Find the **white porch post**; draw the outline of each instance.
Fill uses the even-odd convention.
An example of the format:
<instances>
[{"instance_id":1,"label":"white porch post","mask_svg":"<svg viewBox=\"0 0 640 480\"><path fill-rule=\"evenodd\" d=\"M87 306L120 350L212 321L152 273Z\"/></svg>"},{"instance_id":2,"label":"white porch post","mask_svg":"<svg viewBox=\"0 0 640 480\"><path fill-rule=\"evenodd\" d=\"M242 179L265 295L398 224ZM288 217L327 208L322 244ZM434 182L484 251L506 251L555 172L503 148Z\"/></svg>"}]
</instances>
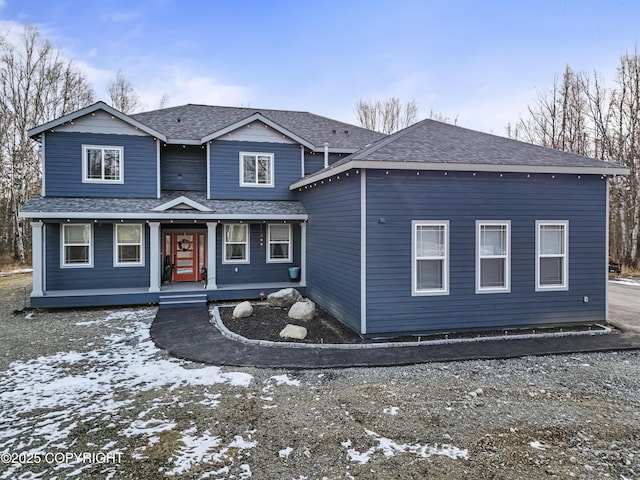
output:
<instances>
[{"instance_id":1,"label":"white porch post","mask_svg":"<svg viewBox=\"0 0 640 480\"><path fill-rule=\"evenodd\" d=\"M149 292L160 292L160 222L149 222L150 232L150 269Z\"/></svg>"},{"instance_id":2,"label":"white porch post","mask_svg":"<svg viewBox=\"0 0 640 480\"><path fill-rule=\"evenodd\" d=\"M217 258L216 246L217 240L216 238L217 222L207 222L207 283L206 290L217 290L216 260Z\"/></svg>"},{"instance_id":3,"label":"white porch post","mask_svg":"<svg viewBox=\"0 0 640 480\"><path fill-rule=\"evenodd\" d=\"M33 286L31 296L34 297L42 297L44 294L43 282L44 278L43 247L44 249L43 238L43 223L39 222L31 222L32 232L32 263L33 269L32 280Z\"/></svg>"},{"instance_id":4,"label":"white porch post","mask_svg":"<svg viewBox=\"0 0 640 480\"><path fill-rule=\"evenodd\" d=\"M305 287L307 286L306 270L307 262L306 244L307 236L307 222L300 223L301 244L300 248L301 256L300 260L301 266L300 286Z\"/></svg>"}]
</instances>

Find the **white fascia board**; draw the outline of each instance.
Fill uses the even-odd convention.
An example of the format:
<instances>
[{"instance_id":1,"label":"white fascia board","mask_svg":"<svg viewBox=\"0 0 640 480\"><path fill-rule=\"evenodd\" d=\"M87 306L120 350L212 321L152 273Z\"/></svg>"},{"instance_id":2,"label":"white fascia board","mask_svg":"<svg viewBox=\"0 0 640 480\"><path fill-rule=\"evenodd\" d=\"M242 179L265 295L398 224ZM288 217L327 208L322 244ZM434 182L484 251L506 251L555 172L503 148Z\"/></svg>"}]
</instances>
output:
<instances>
[{"instance_id":1,"label":"white fascia board","mask_svg":"<svg viewBox=\"0 0 640 480\"><path fill-rule=\"evenodd\" d=\"M164 141L166 141L165 135L137 121L101 101L94 104L34 128L27 131L27 135L32 138L47 130L54 129L59 126L79 118L97 111L102 110L128 124L140 130Z\"/></svg>"},{"instance_id":2,"label":"white fascia board","mask_svg":"<svg viewBox=\"0 0 640 480\"><path fill-rule=\"evenodd\" d=\"M170 201L158 206L153 208L152 211L157 212L165 211L176 206L181 204L185 204L201 212L211 212L211 209L185 196L181 196Z\"/></svg>"},{"instance_id":3,"label":"white fascia board","mask_svg":"<svg viewBox=\"0 0 640 480\"><path fill-rule=\"evenodd\" d=\"M290 138L300 144L310 149L315 149L315 146L306 140L281 126L259 113L255 113L250 116L242 120L210 134L201 139L201 144L219 138L224 135L232 132L255 121L259 121L267 125L282 134Z\"/></svg>"},{"instance_id":4,"label":"white fascia board","mask_svg":"<svg viewBox=\"0 0 640 480\"><path fill-rule=\"evenodd\" d=\"M207 221L224 220L263 220L267 221L271 220L304 221L308 220L308 214L218 214L214 212L210 213L188 213L182 214L155 212L122 213L112 212L20 212L20 218L41 219L81 219L85 220L89 219L94 220L158 220L167 221L171 220L178 221L209 220Z\"/></svg>"},{"instance_id":5,"label":"white fascia board","mask_svg":"<svg viewBox=\"0 0 640 480\"><path fill-rule=\"evenodd\" d=\"M597 167L577 166L573 167L553 166L513 165L450 163L408 162L354 160L332 167L292 183L289 188L294 190L352 169L406 170L423 171L458 171L481 172L512 173L557 174L596 175L628 175L631 171L626 167Z\"/></svg>"},{"instance_id":6,"label":"white fascia board","mask_svg":"<svg viewBox=\"0 0 640 480\"><path fill-rule=\"evenodd\" d=\"M167 138L164 143L168 145L184 145L197 146L202 145L203 142L199 141L201 140L172 138Z\"/></svg>"}]
</instances>

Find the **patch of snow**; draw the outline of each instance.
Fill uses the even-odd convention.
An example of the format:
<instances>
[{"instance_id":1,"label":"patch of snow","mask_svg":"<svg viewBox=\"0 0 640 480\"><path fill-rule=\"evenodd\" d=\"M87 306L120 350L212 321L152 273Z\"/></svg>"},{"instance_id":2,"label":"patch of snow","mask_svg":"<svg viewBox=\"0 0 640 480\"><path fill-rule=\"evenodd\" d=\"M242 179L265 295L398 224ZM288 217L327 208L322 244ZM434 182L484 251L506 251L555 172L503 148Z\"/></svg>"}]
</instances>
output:
<instances>
[{"instance_id":1,"label":"patch of snow","mask_svg":"<svg viewBox=\"0 0 640 480\"><path fill-rule=\"evenodd\" d=\"M354 448L348 448L352 446L350 439L340 444L347 449L347 455L351 461L363 464L368 463L372 455L377 451L381 451L385 457L389 457L399 453L411 453L422 458L428 458L432 456L444 456L453 459L468 459L468 450L445 444L432 446L428 445L414 444L398 444L394 440L383 437L370 430L365 429L366 433L379 443L378 445L370 448L364 452L360 452Z\"/></svg>"},{"instance_id":2,"label":"patch of snow","mask_svg":"<svg viewBox=\"0 0 640 480\"><path fill-rule=\"evenodd\" d=\"M529 446L535 449L540 450L545 450L549 447L546 445L538 441L531 441L530 443L529 441Z\"/></svg>"},{"instance_id":3,"label":"patch of snow","mask_svg":"<svg viewBox=\"0 0 640 480\"><path fill-rule=\"evenodd\" d=\"M282 375L278 375L270 377L271 380L274 380L277 386L283 385L296 386L300 386L300 381L297 379L292 379L287 376L289 375L284 374Z\"/></svg>"},{"instance_id":4,"label":"patch of snow","mask_svg":"<svg viewBox=\"0 0 640 480\"><path fill-rule=\"evenodd\" d=\"M394 406L386 408L383 409L383 413L394 416L398 414L399 408L400 407L392 407Z\"/></svg>"},{"instance_id":5,"label":"patch of snow","mask_svg":"<svg viewBox=\"0 0 640 480\"><path fill-rule=\"evenodd\" d=\"M293 452L293 448L292 447L288 447L279 451L279 457L282 458L288 458L291 453Z\"/></svg>"},{"instance_id":6,"label":"patch of snow","mask_svg":"<svg viewBox=\"0 0 640 480\"><path fill-rule=\"evenodd\" d=\"M638 286L640 286L640 280L632 278L624 278L620 277L613 280L609 280L610 283L625 285Z\"/></svg>"}]
</instances>

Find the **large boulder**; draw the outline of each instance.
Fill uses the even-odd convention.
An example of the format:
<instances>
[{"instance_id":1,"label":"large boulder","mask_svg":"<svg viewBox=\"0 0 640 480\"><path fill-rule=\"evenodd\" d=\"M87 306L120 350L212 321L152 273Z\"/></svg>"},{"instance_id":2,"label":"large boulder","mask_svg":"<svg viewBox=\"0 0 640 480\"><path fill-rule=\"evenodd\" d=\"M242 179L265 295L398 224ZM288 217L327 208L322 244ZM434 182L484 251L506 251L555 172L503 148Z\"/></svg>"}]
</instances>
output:
<instances>
[{"instance_id":1,"label":"large boulder","mask_svg":"<svg viewBox=\"0 0 640 480\"><path fill-rule=\"evenodd\" d=\"M316 304L312 301L308 299L302 299L304 300L295 303L290 309L288 313L288 317L298 320L303 320L305 321L313 319L316 309Z\"/></svg>"},{"instance_id":2,"label":"large boulder","mask_svg":"<svg viewBox=\"0 0 640 480\"><path fill-rule=\"evenodd\" d=\"M270 305L280 307L290 307L298 301L302 300L302 296L300 294L296 289L292 288L286 288L270 294L268 295L267 300Z\"/></svg>"},{"instance_id":3,"label":"large boulder","mask_svg":"<svg viewBox=\"0 0 640 480\"><path fill-rule=\"evenodd\" d=\"M249 301L246 301L241 303L236 306L233 312L233 318L244 318L253 315L253 307Z\"/></svg>"},{"instance_id":4,"label":"large boulder","mask_svg":"<svg viewBox=\"0 0 640 480\"><path fill-rule=\"evenodd\" d=\"M279 333L280 337L285 338L297 339L302 340L306 338L307 334L307 329L304 327L291 324L287 324L283 330Z\"/></svg>"}]
</instances>

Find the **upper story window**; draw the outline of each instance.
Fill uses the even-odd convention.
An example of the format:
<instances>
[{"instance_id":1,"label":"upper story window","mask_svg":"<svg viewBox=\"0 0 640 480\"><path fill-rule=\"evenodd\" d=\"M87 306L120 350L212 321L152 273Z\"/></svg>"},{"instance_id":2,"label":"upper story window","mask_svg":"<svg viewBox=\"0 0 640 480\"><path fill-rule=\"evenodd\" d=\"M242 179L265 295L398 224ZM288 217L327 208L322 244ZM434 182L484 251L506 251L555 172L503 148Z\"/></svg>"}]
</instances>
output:
<instances>
[{"instance_id":1,"label":"upper story window","mask_svg":"<svg viewBox=\"0 0 640 480\"><path fill-rule=\"evenodd\" d=\"M61 234L61 267L91 267L93 263L92 261L93 255L92 251L93 245L92 224L63 224Z\"/></svg>"},{"instance_id":2,"label":"upper story window","mask_svg":"<svg viewBox=\"0 0 640 480\"><path fill-rule=\"evenodd\" d=\"M123 147L107 146L99 146L85 145L82 147L83 157L83 182L88 183L123 183L124 160Z\"/></svg>"},{"instance_id":3,"label":"upper story window","mask_svg":"<svg viewBox=\"0 0 640 480\"><path fill-rule=\"evenodd\" d=\"M240 186L265 187L274 187L273 179L274 165L274 155L269 153L262 153L240 152Z\"/></svg>"},{"instance_id":4,"label":"upper story window","mask_svg":"<svg viewBox=\"0 0 640 480\"><path fill-rule=\"evenodd\" d=\"M249 229L247 224L224 224L224 263L249 263Z\"/></svg>"},{"instance_id":5,"label":"upper story window","mask_svg":"<svg viewBox=\"0 0 640 480\"><path fill-rule=\"evenodd\" d=\"M536 221L536 291L553 290L568 290L568 221Z\"/></svg>"},{"instance_id":6,"label":"upper story window","mask_svg":"<svg viewBox=\"0 0 640 480\"><path fill-rule=\"evenodd\" d=\"M449 221L435 222L413 221L412 248L413 254L412 271L412 295L445 295L449 293Z\"/></svg>"},{"instance_id":7,"label":"upper story window","mask_svg":"<svg viewBox=\"0 0 640 480\"><path fill-rule=\"evenodd\" d=\"M291 225L287 224L268 224L267 262L291 262Z\"/></svg>"},{"instance_id":8,"label":"upper story window","mask_svg":"<svg viewBox=\"0 0 640 480\"><path fill-rule=\"evenodd\" d=\"M508 293L510 289L510 222L493 222L477 221L477 225L476 288L476 293L492 293L501 292Z\"/></svg>"},{"instance_id":9,"label":"upper story window","mask_svg":"<svg viewBox=\"0 0 640 480\"><path fill-rule=\"evenodd\" d=\"M114 235L114 262L115 266L139 266L144 265L143 254L143 228L142 224L116 224Z\"/></svg>"}]
</instances>

